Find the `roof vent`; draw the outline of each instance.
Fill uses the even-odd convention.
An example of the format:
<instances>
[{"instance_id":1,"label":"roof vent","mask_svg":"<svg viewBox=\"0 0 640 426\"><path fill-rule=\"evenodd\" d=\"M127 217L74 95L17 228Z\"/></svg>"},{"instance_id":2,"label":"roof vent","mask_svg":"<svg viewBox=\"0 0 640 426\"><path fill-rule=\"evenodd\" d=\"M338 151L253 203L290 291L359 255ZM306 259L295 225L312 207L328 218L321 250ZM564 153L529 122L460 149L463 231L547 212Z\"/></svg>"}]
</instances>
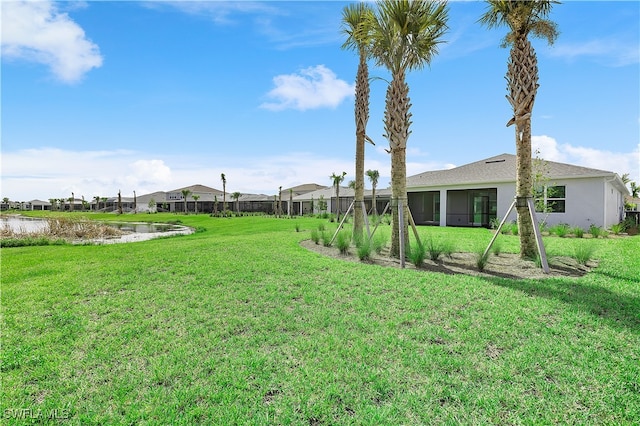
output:
<instances>
[{"instance_id":1,"label":"roof vent","mask_svg":"<svg viewBox=\"0 0 640 426\"><path fill-rule=\"evenodd\" d=\"M500 159L496 160L486 161L485 164L498 163L505 162L505 159Z\"/></svg>"}]
</instances>

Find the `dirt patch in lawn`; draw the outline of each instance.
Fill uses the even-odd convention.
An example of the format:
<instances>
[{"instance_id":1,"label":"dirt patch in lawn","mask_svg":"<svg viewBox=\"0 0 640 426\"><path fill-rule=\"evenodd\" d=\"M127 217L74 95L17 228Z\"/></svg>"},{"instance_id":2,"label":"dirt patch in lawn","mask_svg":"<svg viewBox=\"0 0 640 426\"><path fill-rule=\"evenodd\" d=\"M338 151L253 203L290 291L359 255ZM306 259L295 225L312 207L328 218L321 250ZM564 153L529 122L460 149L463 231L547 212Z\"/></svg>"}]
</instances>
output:
<instances>
[{"instance_id":1,"label":"dirt patch in lawn","mask_svg":"<svg viewBox=\"0 0 640 426\"><path fill-rule=\"evenodd\" d=\"M443 256L437 261L432 261L427 258L422 266L418 268L409 261L405 261L405 268L450 274L463 274L476 276L495 277L514 279L541 279L553 277L581 277L598 265L593 259L584 266L571 257L555 256L549 259L550 272L546 273L532 261L520 259L519 254L501 253L499 255L491 254L482 272L476 265L477 253L453 253L451 257ZM370 260L362 261L358 258L356 250L353 246L347 254L341 254L337 248L315 243L311 240L302 240L301 246L322 255L345 261L377 265L387 267L401 268L400 260L390 257L387 249L380 254L372 253Z\"/></svg>"}]
</instances>

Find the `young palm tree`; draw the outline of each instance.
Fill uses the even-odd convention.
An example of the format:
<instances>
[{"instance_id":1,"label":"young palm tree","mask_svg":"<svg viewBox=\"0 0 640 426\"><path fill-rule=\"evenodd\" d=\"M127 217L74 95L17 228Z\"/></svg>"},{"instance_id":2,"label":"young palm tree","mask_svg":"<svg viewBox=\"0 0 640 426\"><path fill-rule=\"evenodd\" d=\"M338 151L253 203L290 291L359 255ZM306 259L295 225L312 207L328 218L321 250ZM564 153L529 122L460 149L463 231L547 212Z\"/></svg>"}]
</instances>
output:
<instances>
[{"instance_id":1,"label":"young palm tree","mask_svg":"<svg viewBox=\"0 0 640 426\"><path fill-rule=\"evenodd\" d=\"M288 212L288 216L291 217L292 217L293 213L293 189L289 189L289 199Z\"/></svg>"},{"instance_id":2,"label":"young palm tree","mask_svg":"<svg viewBox=\"0 0 640 426\"><path fill-rule=\"evenodd\" d=\"M187 199L188 197L191 193L191 191L187 189L182 189L181 192L183 196L184 204L184 210L185 214L188 214L187 205Z\"/></svg>"},{"instance_id":3,"label":"young palm tree","mask_svg":"<svg viewBox=\"0 0 640 426\"><path fill-rule=\"evenodd\" d=\"M241 195L241 193L236 191L237 192L232 193L231 197L235 200L236 208L236 213L239 214L239 198Z\"/></svg>"},{"instance_id":4,"label":"young palm tree","mask_svg":"<svg viewBox=\"0 0 640 426\"><path fill-rule=\"evenodd\" d=\"M223 216L226 215L226 177L224 173L221 173L221 180L223 184Z\"/></svg>"},{"instance_id":5,"label":"young palm tree","mask_svg":"<svg viewBox=\"0 0 640 426\"><path fill-rule=\"evenodd\" d=\"M342 183L346 174L346 172L342 172L342 174L337 175L334 173L330 176L330 180L331 178L336 191L336 197L337 203L336 212L337 220L339 223L340 219L340 200L339 195L340 183Z\"/></svg>"},{"instance_id":6,"label":"young palm tree","mask_svg":"<svg viewBox=\"0 0 640 426\"><path fill-rule=\"evenodd\" d=\"M193 200L194 198L195 204L195 213L197 216L198 212L198 207L197 203L200 197L200 195L192 195Z\"/></svg>"},{"instance_id":7,"label":"young palm tree","mask_svg":"<svg viewBox=\"0 0 640 426\"><path fill-rule=\"evenodd\" d=\"M372 214L377 216L376 197L376 190L379 178L379 171L377 170L368 170L367 169L366 174L370 181L372 185Z\"/></svg>"},{"instance_id":8,"label":"young palm tree","mask_svg":"<svg viewBox=\"0 0 640 426\"><path fill-rule=\"evenodd\" d=\"M538 79L537 56L528 38L529 35L546 39L549 44L553 44L558 35L557 25L548 19L553 5L560 2L552 0L530 0L526 1L488 0L488 9L479 21L489 28L508 26L508 32L503 42L503 47L511 46L506 75L508 93L507 98L512 107L514 114L506 126L515 125L516 153L516 192L518 220L518 231L520 238L520 255L528 259L536 256L536 243L534 225L529 214L527 201L533 194L532 170L531 117L536 94L539 86Z\"/></svg>"},{"instance_id":9,"label":"young palm tree","mask_svg":"<svg viewBox=\"0 0 640 426\"><path fill-rule=\"evenodd\" d=\"M633 198L638 198L638 196L640 188L636 182L634 181L630 181L629 186L630 184L630 191Z\"/></svg>"},{"instance_id":10,"label":"young palm tree","mask_svg":"<svg viewBox=\"0 0 640 426\"><path fill-rule=\"evenodd\" d=\"M362 202L364 198L364 177L365 141L373 142L366 136L366 128L369 117L369 75L367 62L371 40L370 35L369 24L373 11L366 2L361 2L344 6L342 18L343 26L343 33L348 37L341 48L354 50L358 51L359 63L356 78L355 107L356 140L355 171L356 178L354 186L355 192L353 234L355 238L361 238L364 225L364 213L362 209Z\"/></svg>"},{"instance_id":11,"label":"young palm tree","mask_svg":"<svg viewBox=\"0 0 640 426\"><path fill-rule=\"evenodd\" d=\"M408 217L406 185L406 149L411 123L409 88L405 78L407 71L418 70L429 64L438 50L438 45L443 42L442 38L447 29L448 10L446 3L426 0L383 0L378 2L378 9L371 20L372 42L371 53L377 64L386 67L393 77L387 91L384 118L385 137L389 140L391 159L391 178L392 202L397 203L401 200L404 206L404 217ZM395 257L400 257L400 229L398 209L394 208L392 215L392 234L390 254ZM408 228L405 221L402 229L404 240L408 242Z\"/></svg>"}]
</instances>

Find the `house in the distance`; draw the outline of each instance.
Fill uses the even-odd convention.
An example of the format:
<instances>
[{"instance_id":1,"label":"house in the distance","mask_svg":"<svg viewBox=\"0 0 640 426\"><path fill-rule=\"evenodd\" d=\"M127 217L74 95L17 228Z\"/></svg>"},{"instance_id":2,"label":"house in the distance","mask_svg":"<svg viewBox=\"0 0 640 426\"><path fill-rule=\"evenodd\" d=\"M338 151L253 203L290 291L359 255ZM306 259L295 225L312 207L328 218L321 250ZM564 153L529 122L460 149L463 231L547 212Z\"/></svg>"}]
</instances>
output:
<instances>
[{"instance_id":1,"label":"house in the distance","mask_svg":"<svg viewBox=\"0 0 640 426\"><path fill-rule=\"evenodd\" d=\"M447 170L429 171L407 178L408 202L416 224L427 224L443 226L481 226L488 227L493 219L501 220L507 212L515 196L516 184L516 155L503 154ZM564 223L586 229L591 225L607 228L622 221L624 217L624 198L630 193L617 173L550 161L541 161L539 166L543 184L537 191L538 205L546 206L546 211L537 213L538 220L551 225ZM516 220L515 208L507 220Z\"/></svg>"}]
</instances>

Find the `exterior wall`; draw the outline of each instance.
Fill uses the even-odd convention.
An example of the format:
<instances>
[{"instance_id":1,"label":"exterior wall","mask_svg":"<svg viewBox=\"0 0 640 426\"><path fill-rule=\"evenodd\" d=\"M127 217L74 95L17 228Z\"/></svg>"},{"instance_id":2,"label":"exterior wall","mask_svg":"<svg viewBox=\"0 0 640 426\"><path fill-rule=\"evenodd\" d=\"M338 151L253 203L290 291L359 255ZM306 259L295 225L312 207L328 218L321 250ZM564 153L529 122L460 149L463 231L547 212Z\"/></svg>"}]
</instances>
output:
<instances>
[{"instance_id":1,"label":"exterior wall","mask_svg":"<svg viewBox=\"0 0 640 426\"><path fill-rule=\"evenodd\" d=\"M604 182L604 213L603 226L609 229L612 225L620 223L624 218L624 195L617 189L612 184L611 180L605 179Z\"/></svg>"},{"instance_id":2,"label":"exterior wall","mask_svg":"<svg viewBox=\"0 0 640 426\"><path fill-rule=\"evenodd\" d=\"M568 179L552 180L548 185L564 185L566 190L565 213L535 213L539 222L545 220L546 224L550 226L565 223L571 226L579 226L586 230L592 225L610 228L614 224L619 223L623 215L624 203L623 195L605 178L592 178ZM487 185L453 186L441 189L441 226L444 222L443 217L450 206L458 206L467 202L461 198L457 199L455 194L451 200L453 190L478 189L493 187L497 188L497 220L501 220L513 202L515 195L515 183L500 183L499 184ZM514 208L507 218L507 222L518 220L516 211ZM447 197L442 196L443 191L447 193Z\"/></svg>"},{"instance_id":3,"label":"exterior wall","mask_svg":"<svg viewBox=\"0 0 640 426\"><path fill-rule=\"evenodd\" d=\"M603 178L582 178L578 179L567 179L553 180L548 183L549 186L565 186L565 213L559 213L555 212L547 213L536 212L538 222L544 221L549 226L561 224L567 224L571 226L578 226L586 230L592 225L608 227L620 221L624 204L620 193L610 184L606 184L607 188L603 192ZM511 204L515 196L515 184L503 184L498 186L498 220L502 218ZM517 220L516 212L513 208L506 222ZM604 200L605 192L608 198ZM605 213L607 217L605 222Z\"/></svg>"},{"instance_id":4,"label":"exterior wall","mask_svg":"<svg viewBox=\"0 0 640 426\"><path fill-rule=\"evenodd\" d=\"M592 225L599 226L604 226L604 214L605 204L603 186L603 178L553 180L548 184L553 186L561 185L565 186L565 195L566 197L564 213L538 213L538 221L545 220L547 225L551 226L559 224L567 224L571 226L578 226L586 230Z\"/></svg>"}]
</instances>

